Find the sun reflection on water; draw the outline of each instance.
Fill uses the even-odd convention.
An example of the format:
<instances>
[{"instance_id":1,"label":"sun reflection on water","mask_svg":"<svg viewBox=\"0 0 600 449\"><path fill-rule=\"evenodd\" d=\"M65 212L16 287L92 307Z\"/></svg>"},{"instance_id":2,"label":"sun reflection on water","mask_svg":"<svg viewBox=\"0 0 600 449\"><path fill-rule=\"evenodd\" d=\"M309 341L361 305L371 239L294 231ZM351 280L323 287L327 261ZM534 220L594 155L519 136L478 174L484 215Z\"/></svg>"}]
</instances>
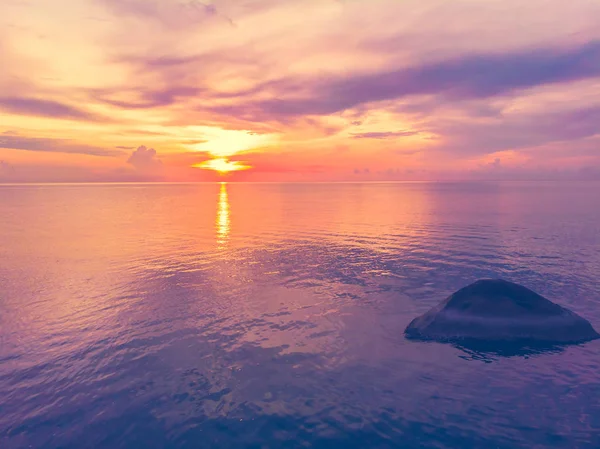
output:
<instances>
[{"instance_id":1,"label":"sun reflection on water","mask_svg":"<svg viewBox=\"0 0 600 449\"><path fill-rule=\"evenodd\" d=\"M230 217L228 196L227 189L227 183L221 182L220 188L216 221L217 243L219 248L225 247L229 239L230 227Z\"/></svg>"}]
</instances>

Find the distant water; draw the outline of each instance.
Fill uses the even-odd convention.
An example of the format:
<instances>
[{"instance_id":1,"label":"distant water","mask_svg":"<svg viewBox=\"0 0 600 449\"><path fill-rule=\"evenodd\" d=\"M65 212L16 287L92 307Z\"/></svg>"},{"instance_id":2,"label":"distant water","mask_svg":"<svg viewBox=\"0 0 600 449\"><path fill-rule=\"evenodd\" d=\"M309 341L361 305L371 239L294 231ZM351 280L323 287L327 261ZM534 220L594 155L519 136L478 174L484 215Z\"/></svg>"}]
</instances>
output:
<instances>
[{"instance_id":1,"label":"distant water","mask_svg":"<svg viewBox=\"0 0 600 449\"><path fill-rule=\"evenodd\" d=\"M600 448L600 341L544 353L493 354L445 345L405 341L402 331L409 321L463 285L483 277L501 277L521 283L583 315L600 330L600 184L502 183L461 184L412 183L404 184L258 184L0 186L0 447L4 449L161 448Z\"/></svg>"}]
</instances>

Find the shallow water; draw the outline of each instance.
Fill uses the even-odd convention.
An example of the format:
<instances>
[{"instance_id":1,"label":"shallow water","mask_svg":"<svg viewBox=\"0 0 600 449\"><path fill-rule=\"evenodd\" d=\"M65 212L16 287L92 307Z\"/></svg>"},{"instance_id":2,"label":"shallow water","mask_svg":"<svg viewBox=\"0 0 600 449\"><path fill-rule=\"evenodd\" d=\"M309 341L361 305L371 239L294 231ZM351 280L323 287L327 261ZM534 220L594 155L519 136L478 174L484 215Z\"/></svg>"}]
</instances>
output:
<instances>
[{"instance_id":1,"label":"shallow water","mask_svg":"<svg viewBox=\"0 0 600 449\"><path fill-rule=\"evenodd\" d=\"M584 316L600 330L600 184L506 183L410 183L402 184L260 184L0 186L0 446L4 448L370 448L415 447L450 448L599 448L600 440L600 341L543 352L498 353L404 340L403 330L410 320L462 286L481 277L502 277L525 285Z\"/></svg>"}]
</instances>

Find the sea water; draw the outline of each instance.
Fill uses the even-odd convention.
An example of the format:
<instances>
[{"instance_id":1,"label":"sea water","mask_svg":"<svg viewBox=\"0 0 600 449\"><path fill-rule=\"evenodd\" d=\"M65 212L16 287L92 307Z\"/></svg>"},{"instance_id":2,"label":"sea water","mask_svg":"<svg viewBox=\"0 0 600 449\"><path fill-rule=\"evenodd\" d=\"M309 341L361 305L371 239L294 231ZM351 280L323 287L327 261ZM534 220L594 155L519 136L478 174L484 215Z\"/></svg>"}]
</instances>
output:
<instances>
[{"instance_id":1,"label":"sea water","mask_svg":"<svg viewBox=\"0 0 600 449\"><path fill-rule=\"evenodd\" d=\"M402 333L409 321L461 287L479 278L499 277L522 284L584 316L600 331L600 183L493 183L180 184L0 185L0 448L29 448L412 448L600 448L600 341L541 352L487 353L444 344L407 341Z\"/></svg>"}]
</instances>

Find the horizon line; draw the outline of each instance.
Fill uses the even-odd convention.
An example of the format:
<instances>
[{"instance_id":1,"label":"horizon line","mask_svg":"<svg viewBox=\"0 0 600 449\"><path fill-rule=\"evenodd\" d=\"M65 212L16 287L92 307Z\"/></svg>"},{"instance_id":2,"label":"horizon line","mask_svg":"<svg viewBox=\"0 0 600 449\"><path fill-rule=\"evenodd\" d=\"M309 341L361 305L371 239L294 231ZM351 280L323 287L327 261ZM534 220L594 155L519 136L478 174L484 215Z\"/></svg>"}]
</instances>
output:
<instances>
[{"instance_id":1,"label":"horizon line","mask_svg":"<svg viewBox=\"0 0 600 449\"><path fill-rule=\"evenodd\" d=\"M57 186L80 185L183 185L206 184L408 184L431 183L512 183L525 182L529 183L550 182L600 182L600 179L495 179L471 179L441 180L416 180L362 181L90 181L68 182L20 182L4 183L0 182L0 187L23 186Z\"/></svg>"}]
</instances>

